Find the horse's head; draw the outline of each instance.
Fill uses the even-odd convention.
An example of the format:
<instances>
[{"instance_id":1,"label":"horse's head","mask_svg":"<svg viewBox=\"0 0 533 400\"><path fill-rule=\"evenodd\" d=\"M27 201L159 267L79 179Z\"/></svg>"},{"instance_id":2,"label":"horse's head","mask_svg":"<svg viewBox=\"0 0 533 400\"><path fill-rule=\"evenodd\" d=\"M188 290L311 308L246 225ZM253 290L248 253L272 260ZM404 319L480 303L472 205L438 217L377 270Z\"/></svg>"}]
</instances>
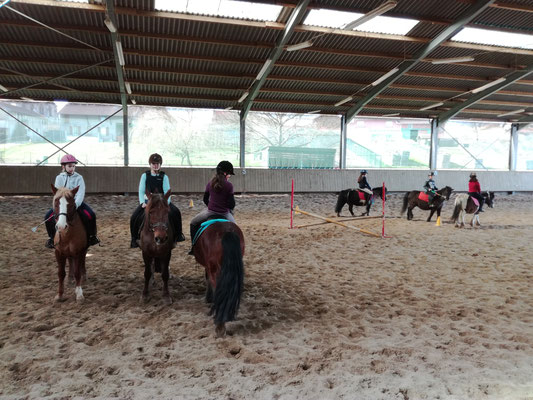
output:
<instances>
[{"instance_id":1,"label":"horse's head","mask_svg":"<svg viewBox=\"0 0 533 400\"><path fill-rule=\"evenodd\" d=\"M52 186L52 192L54 193L53 202L52 206L54 213L58 219L55 227L59 230L66 229L68 225L68 221L72 220L76 212L75 196L79 189L79 186L75 187L74 189L70 190L66 188L61 188L57 189L54 185L50 185Z\"/></svg>"},{"instance_id":2,"label":"horse's head","mask_svg":"<svg viewBox=\"0 0 533 400\"><path fill-rule=\"evenodd\" d=\"M170 197L171 191L169 190L165 195L148 193L147 196L149 200L145 210L145 223L147 227L153 234L156 245L160 245L166 243L168 239L169 219L169 212L170 208L168 204L168 198Z\"/></svg>"},{"instance_id":3,"label":"horse's head","mask_svg":"<svg viewBox=\"0 0 533 400\"><path fill-rule=\"evenodd\" d=\"M387 196L386 195L387 190L385 187L385 192L383 192L383 188L380 186L372 189L374 196L380 196L381 200L382 199Z\"/></svg>"},{"instance_id":4,"label":"horse's head","mask_svg":"<svg viewBox=\"0 0 533 400\"><path fill-rule=\"evenodd\" d=\"M450 196L454 189L448 186L444 186L446 187L444 188L439 191L441 195L445 197L446 200L449 200Z\"/></svg>"},{"instance_id":5,"label":"horse's head","mask_svg":"<svg viewBox=\"0 0 533 400\"><path fill-rule=\"evenodd\" d=\"M494 192L486 191L488 192L483 192L482 195L485 199L485 203L489 208L493 208L494 206Z\"/></svg>"}]
</instances>

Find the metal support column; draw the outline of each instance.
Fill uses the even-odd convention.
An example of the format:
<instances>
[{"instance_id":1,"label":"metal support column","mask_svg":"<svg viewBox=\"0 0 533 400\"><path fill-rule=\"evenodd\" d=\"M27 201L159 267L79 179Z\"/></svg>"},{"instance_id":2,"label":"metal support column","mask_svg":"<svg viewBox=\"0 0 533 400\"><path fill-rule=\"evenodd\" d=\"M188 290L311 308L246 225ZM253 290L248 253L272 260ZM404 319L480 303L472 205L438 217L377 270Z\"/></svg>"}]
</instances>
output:
<instances>
[{"instance_id":1,"label":"metal support column","mask_svg":"<svg viewBox=\"0 0 533 400\"><path fill-rule=\"evenodd\" d=\"M341 121L341 127L340 146L339 165L340 169L346 169L347 143L347 129L346 116L342 114Z\"/></svg>"},{"instance_id":2,"label":"metal support column","mask_svg":"<svg viewBox=\"0 0 533 400\"><path fill-rule=\"evenodd\" d=\"M243 118L243 114L241 114L241 116L239 120L240 122L240 157L239 164L240 168L245 168L245 127L246 117Z\"/></svg>"},{"instance_id":3,"label":"metal support column","mask_svg":"<svg viewBox=\"0 0 533 400\"><path fill-rule=\"evenodd\" d=\"M115 62L117 77L123 112L123 132L124 154L124 165L129 166L129 153L128 120L128 106L127 101L128 97L126 93L125 82L125 71L124 66L120 64L120 58L118 53L117 44L120 40L119 34L115 30L110 33ZM106 1L106 14L116 28L117 26L114 5L114 0Z\"/></svg>"},{"instance_id":4,"label":"metal support column","mask_svg":"<svg viewBox=\"0 0 533 400\"><path fill-rule=\"evenodd\" d=\"M518 124L512 124L511 126L510 139L509 162L509 170L512 171L516 171L517 162L518 142L518 128L519 128Z\"/></svg>"},{"instance_id":5,"label":"metal support column","mask_svg":"<svg viewBox=\"0 0 533 400\"><path fill-rule=\"evenodd\" d=\"M438 127L437 123L438 123L437 119L431 119L431 130L430 151L430 155L429 164L430 170L437 170L437 163L438 141Z\"/></svg>"}]
</instances>

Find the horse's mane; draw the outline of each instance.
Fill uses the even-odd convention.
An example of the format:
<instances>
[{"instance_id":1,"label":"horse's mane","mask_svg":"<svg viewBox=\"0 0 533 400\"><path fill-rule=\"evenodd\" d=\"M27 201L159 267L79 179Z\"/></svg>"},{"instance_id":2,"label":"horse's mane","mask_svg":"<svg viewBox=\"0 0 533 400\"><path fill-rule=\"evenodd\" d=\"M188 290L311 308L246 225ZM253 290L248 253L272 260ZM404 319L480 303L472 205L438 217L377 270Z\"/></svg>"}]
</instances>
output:
<instances>
[{"instance_id":1,"label":"horse's mane","mask_svg":"<svg viewBox=\"0 0 533 400\"><path fill-rule=\"evenodd\" d=\"M163 195L159 193L156 193L152 194L151 198L147 205L146 210L148 210L152 208L157 208L162 206L164 207L168 206L168 205L164 199L164 195Z\"/></svg>"},{"instance_id":2,"label":"horse's mane","mask_svg":"<svg viewBox=\"0 0 533 400\"><path fill-rule=\"evenodd\" d=\"M71 190L66 188L67 187L61 187L59 188L58 188L53 198L54 199L64 197L68 199L69 198L73 198Z\"/></svg>"}]
</instances>

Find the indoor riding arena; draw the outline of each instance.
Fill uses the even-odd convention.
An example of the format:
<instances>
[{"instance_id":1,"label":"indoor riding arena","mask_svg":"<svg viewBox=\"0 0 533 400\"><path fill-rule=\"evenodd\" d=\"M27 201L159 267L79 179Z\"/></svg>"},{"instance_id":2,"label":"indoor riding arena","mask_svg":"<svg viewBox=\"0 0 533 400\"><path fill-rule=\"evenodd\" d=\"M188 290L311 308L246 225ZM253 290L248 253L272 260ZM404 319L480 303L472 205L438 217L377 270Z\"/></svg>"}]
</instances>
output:
<instances>
[{"instance_id":1,"label":"indoor riding arena","mask_svg":"<svg viewBox=\"0 0 533 400\"><path fill-rule=\"evenodd\" d=\"M189 1L137 0L0 0L0 358L0 399L207 399L533 400L533 62L532 3L528 0L358 0L215 0ZM235 223L216 220L198 234L201 241L192 246L190 222L206 210L235 217ZM161 186L180 213L185 240L180 242L168 203L162 200L162 220L154 220ZM140 228L130 229L130 219L138 206L144 221ZM209 234L209 230L228 225L243 235ZM164 291L168 255L168 296ZM64 280L60 263L68 260Z\"/></svg>"}]
</instances>

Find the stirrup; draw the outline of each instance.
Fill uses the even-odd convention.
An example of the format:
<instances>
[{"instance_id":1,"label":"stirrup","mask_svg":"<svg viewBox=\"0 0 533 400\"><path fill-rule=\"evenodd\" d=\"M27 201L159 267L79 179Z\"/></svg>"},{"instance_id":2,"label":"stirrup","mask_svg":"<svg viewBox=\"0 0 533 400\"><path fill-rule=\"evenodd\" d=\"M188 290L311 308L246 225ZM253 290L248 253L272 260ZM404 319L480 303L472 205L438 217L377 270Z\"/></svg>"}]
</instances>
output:
<instances>
[{"instance_id":1,"label":"stirrup","mask_svg":"<svg viewBox=\"0 0 533 400\"><path fill-rule=\"evenodd\" d=\"M54 240L52 238L48 238L45 244L45 246L46 248L53 249L55 248L54 244Z\"/></svg>"},{"instance_id":2,"label":"stirrup","mask_svg":"<svg viewBox=\"0 0 533 400\"><path fill-rule=\"evenodd\" d=\"M131 241L130 248L138 248L139 246L138 241L137 243L137 239L133 238Z\"/></svg>"}]
</instances>

